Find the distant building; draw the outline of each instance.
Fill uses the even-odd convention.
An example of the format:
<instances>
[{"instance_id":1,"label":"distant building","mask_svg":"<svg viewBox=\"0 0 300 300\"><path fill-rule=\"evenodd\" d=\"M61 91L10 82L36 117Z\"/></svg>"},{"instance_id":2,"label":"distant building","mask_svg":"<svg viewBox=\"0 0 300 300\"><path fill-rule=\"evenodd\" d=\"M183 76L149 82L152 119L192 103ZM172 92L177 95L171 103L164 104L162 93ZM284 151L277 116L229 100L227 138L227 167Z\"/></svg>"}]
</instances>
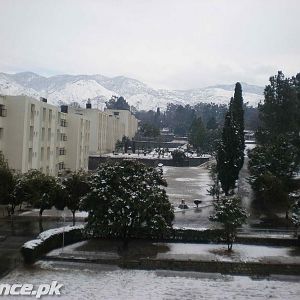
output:
<instances>
[{"instance_id":1,"label":"distant building","mask_svg":"<svg viewBox=\"0 0 300 300\"><path fill-rule=\"evenodd\" d=\"M90 138L89 150L91 155L100 155L110 153L115 150L115 146L117 141L122 139L125 136L130 138L134 137L138 129L138 121L135 117L130 111L126 110L115 110L109 109L102 111L92 108L91 104L87 102L86 108L71 108L73 113L83 115L89 120L91 125L90 132L91 137Z\"/></svg>"},{"instance_id":2,"label":"distant building","mask_svg":"<svg viewBox=\"0 0 300 300\"><path fill-rule=\"evenodd\" d=\"M250 130L244 130L244 134L245 142L248 143L255 143L255 132Z\"/></svg>"},{"instance_id":3,"label":"distant building","mask_svg":"<svg viewBox=\"0 0 300 300\"><path fill-rule=\"evenodd\" d=\"M137 131L138 127L138 121L135 117L130 111L126 110L120 110L108 109L104 111L109 114L109 115L119 119L121 123L124 127L124 134L126 137L133 138L135 135Z\"/></svg>"}]
</instances>

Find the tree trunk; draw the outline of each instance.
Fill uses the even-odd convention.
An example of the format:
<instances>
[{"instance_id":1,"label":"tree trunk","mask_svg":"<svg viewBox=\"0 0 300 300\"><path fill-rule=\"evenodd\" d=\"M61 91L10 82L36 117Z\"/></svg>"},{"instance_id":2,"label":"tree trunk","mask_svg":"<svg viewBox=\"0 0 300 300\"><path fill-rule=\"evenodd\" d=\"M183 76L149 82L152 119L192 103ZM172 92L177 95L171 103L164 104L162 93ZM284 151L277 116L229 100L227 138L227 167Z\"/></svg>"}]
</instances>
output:
<instances>
[{"instance_id":1,"label":"tree trunk","mask_svg":"<svg viewBox=\"0 0 300 300\"><path fill-rule=\"evenodd\" d=\"M77 211L72 211L73 219L73 226L75 226L75 221L76 223L75 216L75 212Z\"/></svg>"},{"instance_id":2,"label":"tree trunk","mask_svg":"<svg viewBox=\"0 0 300 300\"><path fill-rule=\"evenodd\" d=\"M11 207L11 211L10 209L11 215L14 215L15 209L15 205L12 204Z\"/></svg>"},{"instance_id":3,"label":"tree trunk","mask_svg":"<svg viewBox=\"0 0 300 300\"><path fill-rule=\"evenodd\" d=\"M42 216L44 209L42 208L40 208L39 213L39 217L42 218Z\"/></svg>"},{"instance_id":4,"label":"tree trunk","mask_svg":"<svg viewBox=\"0 0 300 300\"><path fill-rule=\"evenodd\" d=\"M43 228L42 218L40 218L39 221L39 229L40 233L44 231Z\"/></svg>"}]
</instances>

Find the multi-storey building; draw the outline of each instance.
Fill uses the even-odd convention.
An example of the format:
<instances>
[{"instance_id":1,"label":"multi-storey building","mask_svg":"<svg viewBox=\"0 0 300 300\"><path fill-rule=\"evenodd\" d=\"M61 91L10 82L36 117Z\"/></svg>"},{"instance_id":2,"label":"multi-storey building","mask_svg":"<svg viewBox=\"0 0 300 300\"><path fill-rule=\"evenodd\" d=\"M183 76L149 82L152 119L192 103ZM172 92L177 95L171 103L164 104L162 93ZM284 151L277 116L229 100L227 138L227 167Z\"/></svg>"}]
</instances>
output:
<instances>
[{"instance_id":1,"label":"multi-storey building","mask_svg":"<svg viewBox=\"0 0 300 300\"><path fill-rule=\"evenodd\" d=\"M108 109L104 111L109 114L111 116L113 116L119 119L120 122L124 128L124 134L126 137L133 138L135 135L137 131L138 127L138 121L135 117L130 111L126 110L120 110Z\"/></svg>"},{"instance_id":2,"label":"multi-storey building","mask_svg":"<svg viewBox=\"0 0 300 300\"><path fill-rule=\"evenodd\" d=\"M90 127L90 122L85 116L72 114L68 114L67 107L63 106L61 112L58 107L48 104L46 99L43 98L39 101L33 98L25 96L0 96L0 149L4 154L11 168L24 172L33 169L37 169L46 174L55 175L62 173L67 169L74 171L88 168L89 140L90 135L89 131Z\"/></svg>"},{"instance_id":3,"label":"multi-storey building","mask_svg":"<svg viewBox=\"0 0 300 300\"><path fill-rule=\"evenodd\" d=\"M128 110L110 110L102 111L92 108L90 103L87 104L86 109L76 109L63 105L60 110L58 107L48 104L46 99L42 97L40 101L27 96L0 96L0 149L4 154L11 168L18 170L22 172L26 172L31 169L37 169L46 174L55 175L63 173L67 170L73 171L88 168L88 159L89 155L99 155L111 152L115 149L116 142L125 136L131 138L134 136L137 130L137 120Z\"/></svg>"},{"instance_id":4,"label":"multi-storey building","mask_svg":"<svg viewBox=\"0 0 300 300\"><path fill-rule=\"evenodd\" d=\"M78 114L83 115L90 120L91 127L90 130L90 142L89 147L91 155L100 155L106 153L112 152L115 148L116 142L121 139L125 136L132 139L137 131L138 126L138 122L134 115L130 111L124 110L111 110L101 111L97 109L93 109L90 103L88 103L85 109L81 108L72 108L72 112Z\"/></svg>"}]
</instances>

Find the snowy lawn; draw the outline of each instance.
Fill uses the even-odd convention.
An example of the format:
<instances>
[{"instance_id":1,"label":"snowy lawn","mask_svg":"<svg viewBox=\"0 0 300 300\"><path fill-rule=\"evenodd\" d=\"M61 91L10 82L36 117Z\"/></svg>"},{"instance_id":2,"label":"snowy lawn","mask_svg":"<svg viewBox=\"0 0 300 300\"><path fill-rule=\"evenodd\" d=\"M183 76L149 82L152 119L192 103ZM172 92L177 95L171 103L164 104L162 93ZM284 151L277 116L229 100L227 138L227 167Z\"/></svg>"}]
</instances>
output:
<instances>
[{"instance_id":1,"label":"snowy lawn","mask_svg":"<svg viewBox=\"0 0 300 300\"><path fill-rule=\"evenodd\" d=\"M256 262L260 262L296 263L300 264L300 251L295 247L281 247L261 246L238 244L234 244L232 253L227 251L227 246L223 244L202 244L180 243L154 243L142 241L133 241L129 243L127 253L119 252L122 247L122 243L117 241L97 240L90 240L70 245L64 248L64 253L70 256L81 257L98 258L102 255L104 259L108 255L117 258L124 255L130 258L137 259L141 258L187 260L213 261ZM62 249L58 249L49 253L48 256L53 256L60 255Z\"/></svg>"},{"instance_id":2,"label":"snowy lawn","mask_svg":"<svg viewBox=\"0 0 300 300\"><path fill-rule=\"evenodd\" d=\"M231 261L261 261L265 262L269 261L278 262L291 262L300 263L300 251L297 251L295 247L280 247L262 246L238 244L233 244L233 252L227 252L227 245L217 244L197 244L175 243L167 243L163 245L168 246L169 252L158 254L156 258L168 258L204 260Z\"/></svg>"},{"instance_id":3,"label":"snowy lawn","mask_svg":"<svg viewBox=\"0 0 300 300\"><path fill-rule=\"evenodd\" d=\"M66 263L44 263L39 262L33 268L27 269L21 267L15 270L0 280L0 283L31 283L35 285L43 283L50 283L54 280L57 280L59 284L63 284L62 295L58 297L48 296L43 296L43 299L59 299L63 300L67 299L80 300L84 299L127 300L151 299L155 300L166 299L246 299L279 299L294 300L299 299L300 289L300 280L296 277L285 277L280 276L266 279L254 280L248 277L236 276L225 276L218 274L211 274L191 272L162 271L122 270L112 266L108 266L88 264ZM21 299L32 299L32 297L28 296Z\"/></svg>"}]
</instances>

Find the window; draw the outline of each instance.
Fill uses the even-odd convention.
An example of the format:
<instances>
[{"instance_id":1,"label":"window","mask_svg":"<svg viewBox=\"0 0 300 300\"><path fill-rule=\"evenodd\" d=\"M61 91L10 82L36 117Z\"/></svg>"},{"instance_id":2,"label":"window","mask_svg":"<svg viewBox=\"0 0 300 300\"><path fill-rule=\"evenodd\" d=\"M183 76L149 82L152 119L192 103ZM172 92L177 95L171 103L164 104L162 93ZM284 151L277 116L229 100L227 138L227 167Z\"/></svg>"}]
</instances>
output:
<instances>
[{"instance_id":1,"label":"window","mask_svg":"<svg viewBox=\"0 0 300 300\"><path fill-rule=\"evenodd\" d=\"M32 148L29 148L28 157L28 161L30 165L32 162L33 152Z\"/></svg>"},{"instance_id":2,"label":"window","mask_svg":"<svg viewBox=\"0 0 300 300\"><path fill-rule=\"evenodd\" d=\"M47 160L51 159L50 158L50 147L47 147Z\"/></svg>"},{"instance_id":3,"label":"window","mask_svg":"<svg viewBox=\"0 0 300 300\"><path fill-rule=\"evenodd\" d=\"M64 162L60 162L58 165L58 169L60 170L64 170L65 168L65 166Z\"/></svg>"},{"instance_id":4,"label":"window","mask_svg":"<svg viewBox=\"0 0 300 300\"><path fill-rule=\"evenodd\" d=\"M0 105L0 117L6 117L7 115L7 110L6 110L4 105Z\"/></svg>"},{"instance_id":5,"label":"window","mask_svg":"<svg viewBox=\"0 0 300 300\"><path fill-rule=\"evenodd\" d=\"M52 141L51 140L51 128L48 128L48 142Z\"/></svg>"},{"instance_id":6,"label":"window","mask_svg":"<svg viewBox=\"0 0 300 300\"><path fill-rule=\"evenodd\" d=\"M34 119L35 105L33 104L32 103L30 108L31 114L31 120L33 120Z\"/></svg>"},{"instance_id":7,"label":"window","mask_svg":"<svg viewBox=\"0 0 300 300\"><path fill-rule=\"evenodd\" d=\"M44 147L41 147L41 159L43 162L44 158Z\"/></svg>"},{"instance_id":8,"label":"window","mask_svg":"<svg viewBox=\"0 0 300 300\"><path fill-rule=\"evenodd\" d=\"M52 120L52 110L49 110L49 124Z\"/></svg>"},{"instance_id":9,"label":"window","mask_svg":"<svg viewBox=\"0 0 300 300\"><path fill-rule=\"evenodd\" d=\"M3 137L3 132L4 132L3 128L0 128L0 141Z\"/></svg>"},{"instance_id":10,"label":"window","mask_svg":"<svg viewBox=\"0 0 300 300\"><path fill-rule=\"evenodd\" d=\"M64 148L59 148L59 155L66 155L66 149Z\"/></svg>"},{"instance_id":11,"label":"window","mask_svg":"<svg viewBox=\"0 0 300 300\"><path fill-rule=\"evenodd\" d=\"M66 119L61 119L60 125L62 126L60 127L67 127L67 123Z\"/></svg>"},{"instance_id":12,"label":"window","mask_svg":"<svg viewBox=\"0 0 300 300\"><path fill-rule=\"evenodd\" d=\"M115 116L119 116L119 112L115 112L113 113Z\"/></svg>"},{"instance_id":13,"label":"window","mask_svg":"<svg viewBox=\"0 0 300 300\"><path fill-rule=\"evenodd\" d=\"M60 138L61 141L67 141L67 135L65 133L61 133Z\"/></svg>"},{"instance_id":14,"label":"window","mask_svg":"<svg viewBox=\"0 0 300 300\"><path fill-rule=\"evenodd\" d=\"M34 127L32 126L30 126L29 131L29 140L32 141L33 140L34 132Z\"/></svg>"},{"instance_id":15,"label":"window","mask_svg":"<svg viewBox=\"0 0 300 300\"><path fill-rule=\"evenodd\" d=\"M45 122L46 118L46 108L43 108L43 122Z\"/></svg>"},{"instance_id":16,"label":"window","mask_svg":"<svg viewBox=\"0 0 300 300\"><path fill-rule=\"evenodd\" d=\"M44 141L45 139L45 128L42 128L42 135L41 140Z\"/></svg>"}]
</instances>

